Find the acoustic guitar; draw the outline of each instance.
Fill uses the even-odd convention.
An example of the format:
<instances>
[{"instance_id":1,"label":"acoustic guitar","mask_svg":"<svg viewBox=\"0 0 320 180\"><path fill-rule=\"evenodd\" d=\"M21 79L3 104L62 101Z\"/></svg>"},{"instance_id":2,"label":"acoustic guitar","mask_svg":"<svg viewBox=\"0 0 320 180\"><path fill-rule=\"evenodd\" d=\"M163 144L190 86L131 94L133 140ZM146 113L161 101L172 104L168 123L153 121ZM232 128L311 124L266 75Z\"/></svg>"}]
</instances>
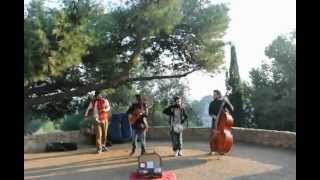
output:
<instances>
[{"instance_id":1,"label":"acoustic guitar","mask_svg":"<svg viewBox=\"0 0 320 180\"><path fill-rule=\"evenodd\" d=\"M135 124L137 120L141 118L142 114L144 114L144 110L139 108L136 108L130 115L129 113L128 119L130 124Z\"/></svg>"}]
</instances>

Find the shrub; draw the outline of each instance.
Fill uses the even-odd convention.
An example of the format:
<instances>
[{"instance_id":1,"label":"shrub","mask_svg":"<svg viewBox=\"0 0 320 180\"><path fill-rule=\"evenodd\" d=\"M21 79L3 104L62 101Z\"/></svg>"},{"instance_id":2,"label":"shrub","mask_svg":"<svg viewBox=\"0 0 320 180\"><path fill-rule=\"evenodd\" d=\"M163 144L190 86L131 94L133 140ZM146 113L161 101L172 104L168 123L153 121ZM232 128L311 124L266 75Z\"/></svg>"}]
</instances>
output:
<instances>
[{"instance_id":1,"label":"shrub","mask_svg":"<svg viewBox=\"0 0 320 180\"><path fill-rule=\"evenodd\" d=\"M79 130L80 128L80 124L82 120L83 122L83 114L79 113L80 114L71 115L67 115L65 116L60 128L62 128L60 129L64 131Z\"/></svg>"},{"instance_id":2,"label":"shrub","mask_svg":"<svg viewBox=\"0 0 320 180\"><path fill-rule=\"evenodd\" d=\"M44 134L53 132L57 132L61 131L57 129L56 130L54 122L49 120L44 120L46 121L42 121L41 124L41 126L32 134Z\"/></svg>"}]
</instances>

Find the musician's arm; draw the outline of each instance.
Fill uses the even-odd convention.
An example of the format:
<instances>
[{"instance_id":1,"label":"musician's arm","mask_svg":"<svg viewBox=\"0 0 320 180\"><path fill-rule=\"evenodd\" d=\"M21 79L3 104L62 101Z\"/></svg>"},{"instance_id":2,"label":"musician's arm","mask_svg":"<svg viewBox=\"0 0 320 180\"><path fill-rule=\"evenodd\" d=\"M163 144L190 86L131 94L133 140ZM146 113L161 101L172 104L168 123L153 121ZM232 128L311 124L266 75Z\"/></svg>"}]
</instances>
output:
<instances>
[{"instance_id":1,"label":"musician's arm","mask_svg":"<svg viewBox=\"0 0 320 180\"><path fill-rule=\"evenodd\" d=\"M92 103L93 102L90 102L88 107L85 113L85 117L87 117L90 109L93 108Z\"/></svg>"},{"instance_id":2,"label":"musician's arm","mask_svg":"<svg viewBox=\"0 0 320 180\"><path fill-rule=\"evenodd\" d=\"M171 115L171 106L168 107L163 110L163 113L169 116Z\"/></svg>"},{"instance_id":3,"label":"musician's arm","mask_svg":"<svg viewBox=\"0 0 320 180\"><path fill-rule=\"evenodd\" d=\"M133 111L133 104L132 104L127 111L126 114L131 114Z\"/></svg>"},{"instance_id":4,"label":"musician's arm","mask_svg":"<svg viewBox=\"0 0 320 180\"><path fill-rule=\"evenodd\" d=\"M143 118L143 123L145 124L146 128L149 128L149 125L146 118Z\"/></svg>"},{"instance_id":5,"label":"musician's arm","mask_svg":"<svg viewBox=\"0 0 320 180\"><path fill-rule=\"evenodd\" d=\"M108 100L106 99L104 99L106 106L106 111L110 111L110 104Z\"/></svg>"},{"instance_id":6,"label":"musician's arm","mask_svg":"<svg viewBox=\"0 0 320 180\"><path fill-rule=\"evenodd\" d=\"M143 116L146 117L148 116L148 109L146 104L144 104L144 111L145 109Z\"/></svg>"},{"instance_id":7,"label":"musician's arm","mask_svg":"<svg viewBox=\"0 0 320 180\"><path fill-rule=\"evenodd\" d=\"M183 118L181 122L182 123L186 122L184 121L188 119L188 115L186 114L185 109L182 109L183 117Z\"/></svg>"},{"instance_id":8,"label":"musician's arm","mask_svg":"<svg viewBox=\"0 0 320 180\"><path fill-rule=\"evenodd\" d=\"M168 121L169 127L171 127L171 106L168 107L163 110L163 113L169 116L169 120Z\"/></svg>"}]
</instances>

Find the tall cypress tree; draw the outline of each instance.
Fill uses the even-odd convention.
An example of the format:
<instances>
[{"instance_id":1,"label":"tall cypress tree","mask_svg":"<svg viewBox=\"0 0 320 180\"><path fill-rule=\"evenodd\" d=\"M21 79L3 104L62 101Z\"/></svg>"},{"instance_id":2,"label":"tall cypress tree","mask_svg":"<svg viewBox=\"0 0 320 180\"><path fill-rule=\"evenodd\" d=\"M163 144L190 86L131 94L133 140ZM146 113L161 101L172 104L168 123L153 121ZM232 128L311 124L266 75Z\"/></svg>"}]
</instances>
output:
<instances>
[{"instance_id":1,"label":"tall cypress tree","mask_svg":"<svg viewBox=\"0 0 320 180\"><path fill-rule=\"evenodd\" d=\"M226 83L227 89L232 89L232 93L229 97L230 102L232 103L234 107L233 116L235 122L234 126L242 126L244 125L243 112L243 103L242 94L241 81L239 73L239 69L237 61L236 50L234 45L231 45L231 58L229 72L226 73Z\"/></svg>"}]
</instances>

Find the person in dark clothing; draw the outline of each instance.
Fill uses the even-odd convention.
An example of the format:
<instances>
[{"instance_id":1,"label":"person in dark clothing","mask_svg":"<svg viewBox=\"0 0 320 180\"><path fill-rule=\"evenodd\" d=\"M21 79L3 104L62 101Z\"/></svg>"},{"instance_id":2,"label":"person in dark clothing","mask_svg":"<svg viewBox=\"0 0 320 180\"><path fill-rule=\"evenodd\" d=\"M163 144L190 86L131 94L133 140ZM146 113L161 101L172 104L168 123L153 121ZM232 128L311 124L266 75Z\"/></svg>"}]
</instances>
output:
<instances>
[{"instance_id":1,"label":"person in dark clothing","mask_svg":"<svg viewBox=\"0 0 320 180\"><path fill-rule=\"evenodd\" d=\"M181 98L178 96L174 97L175 103L174 105L171 105L165 109L164 109L163 113L169 116L169 121L170 131L172 143L172 147L176 157L178 156L182 156L182 143L183 145L182 136L182 132L183 128L182 124L186 121L188 117L186 113L184 108L182 107Z\"/></svg>"},{"instance_id":2,"label":"person in dark clothing","mask_svg":"<svg viewBox=\"0 0 320 180\"><path fill-rule=\"evenodd\" d=\"M141 155L145 153L146 139L145 141L146 133L146 132L148 128L147 118L148 110L145 102L143 102L141 95L137 94L136 97L136 102L132 103L132 104L127 111L128 116L132 116L133 113L138 112L139 114L139 118L131 125L133 130L132 141L132 150L130 154L131 157L134 153L135 153L137 141L139 137L141 144Z\"/></svg>"},{"instance_id":3,"label":"person in dark clothing","mask_svg":"<svg viewBox=\"0 0 320 180\"><path fill-rule=\"evenodd\" d=\"M211 132L214 133L215 125L220 108L223 102L222 95L221 97L221 92L218 90L214 90L213 93L213 101L210 103L209 108L209 115L212 117ZM223 110L231 113L233 110L234 109L233 106L227 98L225 98L225 104L223 108ZM212 154L211 150L209 153L210 154Z\"/></svg>"}]
</instances>

